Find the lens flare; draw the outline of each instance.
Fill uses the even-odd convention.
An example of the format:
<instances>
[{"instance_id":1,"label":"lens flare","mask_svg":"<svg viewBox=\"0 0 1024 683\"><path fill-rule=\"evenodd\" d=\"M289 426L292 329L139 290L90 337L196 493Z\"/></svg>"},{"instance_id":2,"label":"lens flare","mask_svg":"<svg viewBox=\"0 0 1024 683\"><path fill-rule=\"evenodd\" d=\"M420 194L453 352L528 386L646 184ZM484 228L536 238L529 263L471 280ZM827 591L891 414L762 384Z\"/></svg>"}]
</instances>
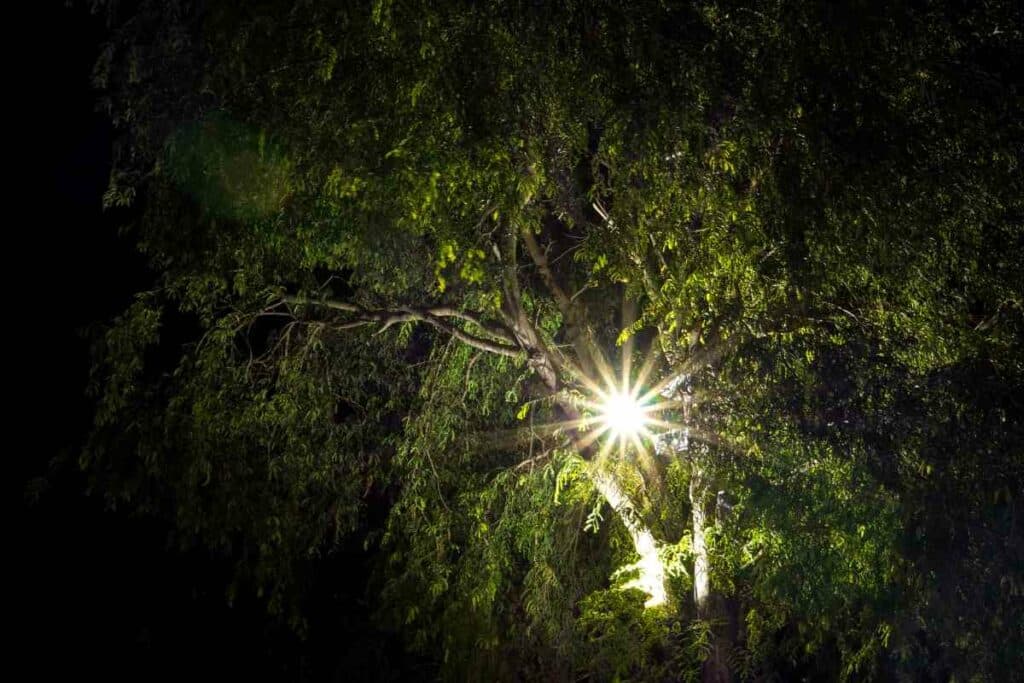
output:
<instances>
[{"instance_id":1,"label":"lens flare","mask_svg":"<svg viewBox=\"0 0 1024 683\"><path fill-rule=\"evenodd\" d=\"M666 419L666 412L679 405L669 389L673 380L667 378L650 385L645 384L654 367L655 358L647 358L636 377L632 376L628 363L624 363L619 375L606 362L599 367L598 378L579 377L591 397L581 402L588 414L575 423L585 431L586 435L576 446L586 448L597 441L601 443L597 460L601 461L616 452L620 458L632 455L643 461L648 455L647 446L657 439L659 433L676 430L680 426Z\"/></svg>"},{"instance_id":2,"label":"lens flare","mask_svg":"<svg viewBox=\"0 0 1024 683\"><path fill-rule=\"evenodd\" d=\"M600 406L601 419L615 438L630 442L644 432L649 421L648 415L644 405L628 392L614 391L606 396Z\"/></svg>"}]
</instances>

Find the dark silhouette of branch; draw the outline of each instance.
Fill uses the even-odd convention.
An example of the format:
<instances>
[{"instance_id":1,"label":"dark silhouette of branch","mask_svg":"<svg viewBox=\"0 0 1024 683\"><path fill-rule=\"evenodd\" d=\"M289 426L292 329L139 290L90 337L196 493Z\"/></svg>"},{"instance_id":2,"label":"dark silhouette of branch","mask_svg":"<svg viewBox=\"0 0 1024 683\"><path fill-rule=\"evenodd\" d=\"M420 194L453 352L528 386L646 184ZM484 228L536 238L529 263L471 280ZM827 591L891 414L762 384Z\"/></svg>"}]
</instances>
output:
<instances>
[{"instance_id":1,"label":"dark silhouette of branch","mask_svg":"<svg viewBox=\"0 0 1024 683\"><path fill-rule=\"evenodd\" d=\"M405 322L425 322L459 341L482 351L512 357L519 357L524 352L515 342L513 335L498 324L483 321L477 315L445 306L424 307L401 306L394 309L368 309L353 303L330 299L317 299L287 294L281 300L290 305L318 306L353 314L353 320L338 324L337 329L349 329L366 325L380 325L379 333L395 324ZM493 338L489 338L469 333L450 323L447 318L460 319L478 327Z\"/></svg>"}]
</instances>

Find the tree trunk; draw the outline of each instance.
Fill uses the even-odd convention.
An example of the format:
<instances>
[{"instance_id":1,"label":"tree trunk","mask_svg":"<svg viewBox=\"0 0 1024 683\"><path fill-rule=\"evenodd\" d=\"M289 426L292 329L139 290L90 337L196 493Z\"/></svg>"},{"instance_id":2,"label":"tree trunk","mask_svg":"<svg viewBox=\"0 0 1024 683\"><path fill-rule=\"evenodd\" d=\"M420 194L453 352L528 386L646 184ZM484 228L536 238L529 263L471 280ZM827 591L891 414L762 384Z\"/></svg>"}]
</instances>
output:
<instances>
[{"instance_id":1,"label":"tree trunk","mask_svg":"<svg viewBox=\"0 0 1024 683\"><path fill-rule=\"evenodd\" d=\"M692 511L692 546L694 554L694 599L698 618L709 623L711 630L711 640L709 654L702 664L701 683L731 683L732 679L726 657L732 645L724 602L719 595L712 593L709 574L710 564L705 534L707 526L707 506L710 490L710 485L700 465L693 463L689 492Z\"/></svg>"},{"instance_id":2,"label":"tree trunk","mask_svg":"<svg viewBox=\"0 0 1024 683\"><path fill-rule=\"evenodd\" d=\"M707 488L703 478L703 474L698 466L694 464L691 476L689 491L692 513L692 546L695 557L693 581L694 585L694 599L699 617L703 619L708 610L710 599L709 562L705 538L706 519L705 506Z\"/></svg>"},{"instance_id":3,"label":"tree trunk","mask_svg":"<svg viewBox=\"0 0 1024 683\"><path fill-rule=\"evenodd\" d=\"M650 596L645 603L645 608L664 604L667 598L664 567L658 555L657 544L651 532L643 523L633 504L625 494L613 476L604 472L592 471L591 475L594 485L619 516L627 530L640 559L635 566L639 572L638 578L629 582L626 586L640 589Z\"/></svg>"}]
</instances>

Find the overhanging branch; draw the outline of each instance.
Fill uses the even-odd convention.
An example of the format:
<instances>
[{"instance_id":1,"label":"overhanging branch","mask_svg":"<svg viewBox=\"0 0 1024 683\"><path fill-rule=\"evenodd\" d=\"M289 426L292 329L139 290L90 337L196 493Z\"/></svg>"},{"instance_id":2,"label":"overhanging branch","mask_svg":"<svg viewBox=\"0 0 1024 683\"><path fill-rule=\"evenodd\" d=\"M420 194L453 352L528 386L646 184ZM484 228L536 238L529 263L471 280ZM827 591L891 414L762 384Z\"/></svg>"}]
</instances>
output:
<instances>
[{"instance_id":1,"label":"overhanging branch","mask_svg":"<svg viewBox=\"0 0 1024 683\"><path fill-rule=\"evenodd\" d=\"M353 303L331 299L316 299L286 294L282 299L286 304L318 306L353 314L354 319L340 324L345 329L374 324L379 325L382 332L394 324L405 322L425 322L463 343L482 351L517 358L523 351L516 343L512 334L499 325L481 320L477 315L445 306L429 307L418 307L404 306L393 309L368 309ZM489 338L469 333L450 323L447 318L461 319L476 326L493 338Z\"/></svg>"}]
</instances>

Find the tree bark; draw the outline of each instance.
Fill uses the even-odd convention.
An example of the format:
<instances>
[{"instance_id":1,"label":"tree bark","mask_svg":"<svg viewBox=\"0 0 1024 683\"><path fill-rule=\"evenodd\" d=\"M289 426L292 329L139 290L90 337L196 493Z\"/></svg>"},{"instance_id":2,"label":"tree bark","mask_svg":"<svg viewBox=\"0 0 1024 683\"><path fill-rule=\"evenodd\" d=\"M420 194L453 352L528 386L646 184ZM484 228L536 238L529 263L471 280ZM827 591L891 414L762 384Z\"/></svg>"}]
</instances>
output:
<instances>
[{"instance_id":1,"label":"tree bark","mask_svg":"<svg viewBox=\"0 0 1024 683\"><path fill-rule=\"evenodd\" d=\"M711 489L709 479L701 466L695 461L692 466L689 492L692 511L692 528L694 560L694 598L698 619L709 623L711 631L711 640L709 654L702 664L701 677L702 683L731 683L732 675L727 662L727 656L732 646L731 629L722 597L712 591L710 579L710 561L705 534L708 527L707 506Z\"/></svg>"},{"instance_id":2,"label":"tree bark","mask_svg":"<svg viewBox=\"0 0 1024 683\"><path fill-rule=\"evenodd\" d=\"M665 584L665 570L658 553L658 547L652 533L643 523L635 507L623 491L613 475L595 470L590 474L594 485L619 516L627 530L640 559L635 565L639 573L638 577L625 585L629 588L637 588L648 594L649 598L645 603L645 607L654 607L665 603L667 599Z\"/></svg>"},{"instance_id":3,"label":"tree bark","mask_svg":"<svg viewBox=\"0 0 1024 683\"><path fill-rule=\"evenodd\" d=\"M705 507L707 488L701 468L694 463L692 470L689 491L690 500L692 511L692 544L694 555L694 600L699 618L705 618L709 608L710 600L709 561L705 537L706 520Z\"/></svg>"}]
</instances>

